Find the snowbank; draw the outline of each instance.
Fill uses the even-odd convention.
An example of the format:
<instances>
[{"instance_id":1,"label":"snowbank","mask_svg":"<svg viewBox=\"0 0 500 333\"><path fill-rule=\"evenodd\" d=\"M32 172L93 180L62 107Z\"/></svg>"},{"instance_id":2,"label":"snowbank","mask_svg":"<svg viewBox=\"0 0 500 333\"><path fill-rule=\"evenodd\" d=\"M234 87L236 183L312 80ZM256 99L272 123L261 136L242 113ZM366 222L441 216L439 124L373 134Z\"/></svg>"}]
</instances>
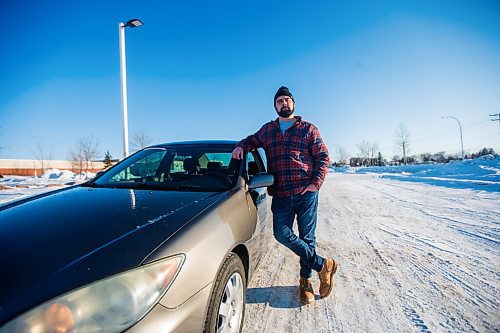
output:
<instances>
[{"instance_id":1,"label":"snowbank","mask_svg":"<svg viewBox=\"0 0 500 333\"><path fill-rule=\"evenodd\" d=\"M438 186L442 186L454 188L464 188L494 192L500 192L500 156L486 155L479 158L470 160L458 161L446 164L429 164L390 166L377 167L379 166L352 168L334 168L335 172L352 172L362 174L370 173L379 174L381 177L403 181L420 182Z\"/></svg>"},{"instance_id":2,"label":"snowbank","mask_svg":"<svg viewBox=\"0 0 500 333\"><path fill-rule=\"evenodd\" d=\"M55 169L48 169L44 174L39 177L19 176L4 176L4 178L0 178L0 204L8 202L13 200L30 196L53 190L60 188L82 183L96 176L94 173L86 173L76 174L70 171Z\"/></svg>"},{"instance_id":3,"label":"snowbank","mask_svg":"<svg viewBox=\"0 0 500 333\"><path fill-rule=\"evenodd\" d=\"M45 173L38 178L42 179L46 179L59 180L63 181L65 180L86 179L90 179L94 177L95 177L95 173L89 172L84 172L77 174L74 173L68 170L64 170L62 171L58 169L50 169L46 171L45 172Z\"/></svg>"}]
</instances>

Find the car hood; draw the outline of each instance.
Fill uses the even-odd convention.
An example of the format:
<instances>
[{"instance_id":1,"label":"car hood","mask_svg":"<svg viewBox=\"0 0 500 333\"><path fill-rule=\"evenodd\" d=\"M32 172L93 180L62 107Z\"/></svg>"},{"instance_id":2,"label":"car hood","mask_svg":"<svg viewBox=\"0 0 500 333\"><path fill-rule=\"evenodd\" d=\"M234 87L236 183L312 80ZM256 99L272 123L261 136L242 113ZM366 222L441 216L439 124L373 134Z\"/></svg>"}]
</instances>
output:
<instances>
[{"instance_id":1,"label":"car hood","mask_svg":"<svg viewBox=\"0 0 500 333\"><path fill-rule=\"evenodd\" d=\"M136 267L156 248L194 217L218 200L223 194L218 193L159 191L78 187L68 189L0 207L0 263L2 270L0 277L0 325L15 316L42 302L79 287L114 274Z\"/></svg>"}]
</instances>

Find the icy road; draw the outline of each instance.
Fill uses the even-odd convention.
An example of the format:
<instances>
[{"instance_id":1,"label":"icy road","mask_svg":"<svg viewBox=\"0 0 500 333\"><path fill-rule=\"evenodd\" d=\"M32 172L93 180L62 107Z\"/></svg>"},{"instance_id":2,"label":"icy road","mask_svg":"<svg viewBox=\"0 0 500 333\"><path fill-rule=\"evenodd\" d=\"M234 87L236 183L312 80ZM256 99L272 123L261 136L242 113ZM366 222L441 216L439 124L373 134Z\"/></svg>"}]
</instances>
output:
<instances>
[{"instance_id":1,"label":"icy road","mask_svg":"<svg viewBox=\"0 0 500 333\"><path fill-rule=\"evenodd\" d=\"M448 188L416 183L394 181L369 174L330 174L321 190L317 232L318 254L334 257L340 264L332 294L327 299L317 299L314 305L302 306L298 301L298 260L291 252L274 241L249 286L243 333L268 332L500 332L499 292L500 270L500 193ZM319 282L316 274L312 279L317 294Z\"/></svg>"}]
</instances>

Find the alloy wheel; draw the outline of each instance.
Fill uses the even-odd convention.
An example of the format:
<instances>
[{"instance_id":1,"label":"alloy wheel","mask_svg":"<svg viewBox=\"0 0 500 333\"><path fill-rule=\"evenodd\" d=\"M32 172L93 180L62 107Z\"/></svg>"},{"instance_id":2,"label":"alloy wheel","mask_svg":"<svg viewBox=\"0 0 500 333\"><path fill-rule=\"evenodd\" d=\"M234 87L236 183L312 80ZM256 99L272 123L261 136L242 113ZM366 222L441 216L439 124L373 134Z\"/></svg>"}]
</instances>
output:
<instances>
[{"instance_id":1,"label":"alloy wheel","mask_svg":"<svg viewBox=\"0 0 500 333\"><path fill-rule=\"evenodd\" d=\"M244 293L244 288L241 275L236 271L227 281L221 300L218 313L217 332L220 333L235 333L240 331L241 322L243 311L244 301L243 297Z\"/></svg>"}]
</instances>

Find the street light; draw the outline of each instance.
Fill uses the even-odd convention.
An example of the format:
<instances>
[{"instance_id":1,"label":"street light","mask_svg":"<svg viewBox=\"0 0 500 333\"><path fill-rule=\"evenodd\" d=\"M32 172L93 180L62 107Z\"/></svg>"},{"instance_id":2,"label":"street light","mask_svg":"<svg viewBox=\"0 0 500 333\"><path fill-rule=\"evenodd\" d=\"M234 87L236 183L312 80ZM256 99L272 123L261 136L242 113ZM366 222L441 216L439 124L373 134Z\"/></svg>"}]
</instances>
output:
<instances>
[{"instance_id":1,"label":"street light","mask_svg":"<svg viewBox=\"0 0 500 333\"><path fill-rule=\"evenodd\" d=\"M123 123L123 133L124 149L123 153L125 158L129 155L128 132L128 111L127 92L126 69L125 39L125 28L128 27L133 28L138 27L143 25L143 22L138 19L133 19L126 22L125 24L122 22L119 23L119 30L120 52L120 61L121 79L122 101Z\"/></svg>"},{"instance_id":2,"label":"street light","mask_svg":"<svg viewBox=\"0 0 500 333\"><path fill-rule=\"evenodd\" d=\"M456 120L459 126L460 131L461 147L461 153L462 161L464 158L463 142L462 131L462 127L460 122L457 118L450 116L445 116L441 118L450 118Z\"/></svg>"}]
</instances>

